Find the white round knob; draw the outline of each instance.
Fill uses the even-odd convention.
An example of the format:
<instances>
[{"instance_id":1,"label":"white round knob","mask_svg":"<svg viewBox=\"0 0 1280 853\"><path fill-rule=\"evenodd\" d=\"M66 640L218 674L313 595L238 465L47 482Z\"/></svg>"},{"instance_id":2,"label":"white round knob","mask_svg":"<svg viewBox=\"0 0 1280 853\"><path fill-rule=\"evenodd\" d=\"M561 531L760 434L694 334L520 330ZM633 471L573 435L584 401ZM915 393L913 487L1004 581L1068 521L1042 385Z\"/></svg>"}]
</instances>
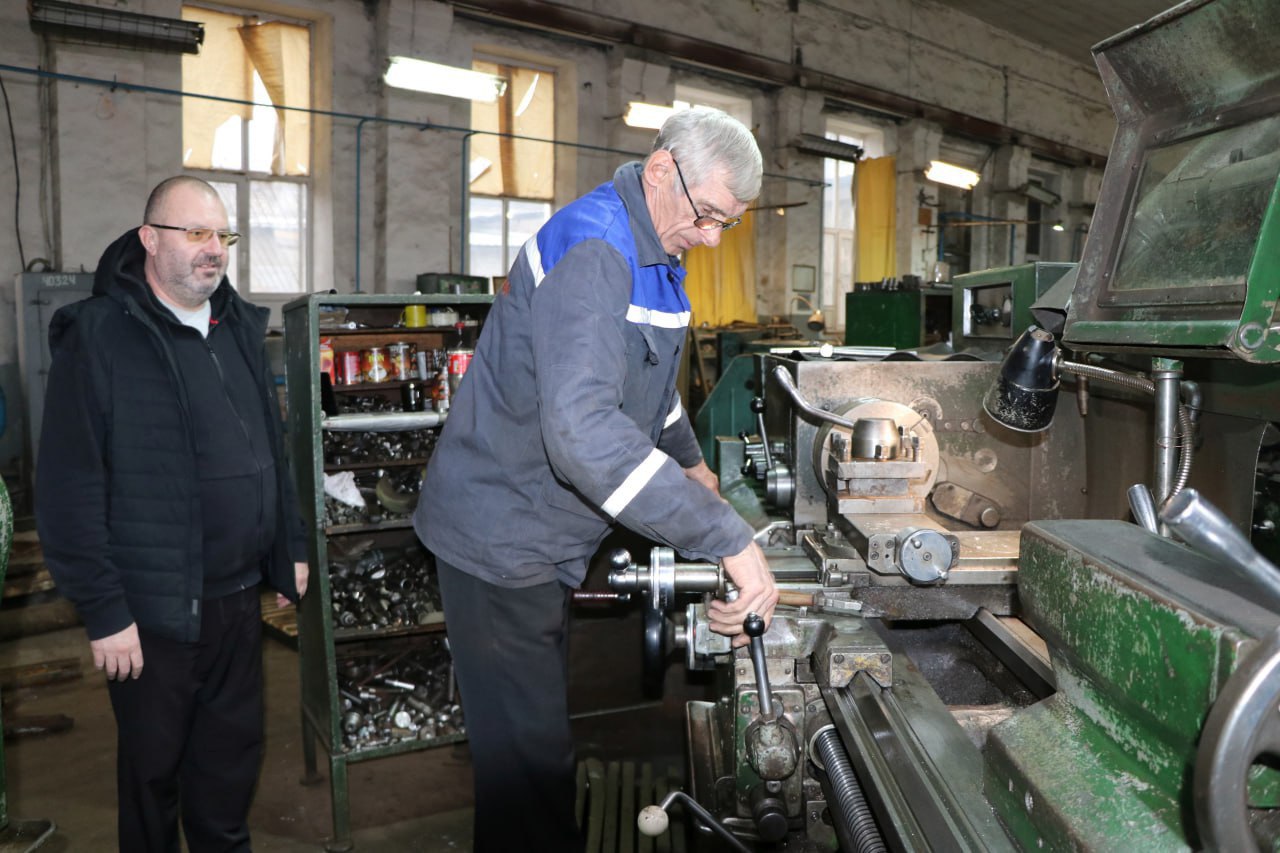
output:
<instances>
[{"instance_id":1,"label":"white round knob","mask_svg":"<svg viewBox=\"0 0 1280 853\"><path fill-rule=\"evenodd\" d=\"M831 358L834 354L834 346L828 342L824 342L819 349L819 355L823 358Z\"/></svg>"},{"instance_id":2,"label":"white round knob","mask_svg":"<svg viewBox=\"0 0 1280 853\"><path fill-rule=\"evenodd\" d=\"M668 829L669 817L665 810L656 805L649 805L642 809L637 819L637 827L642 835L654 837L661 835Z\"/></svg>"}]
</instances>

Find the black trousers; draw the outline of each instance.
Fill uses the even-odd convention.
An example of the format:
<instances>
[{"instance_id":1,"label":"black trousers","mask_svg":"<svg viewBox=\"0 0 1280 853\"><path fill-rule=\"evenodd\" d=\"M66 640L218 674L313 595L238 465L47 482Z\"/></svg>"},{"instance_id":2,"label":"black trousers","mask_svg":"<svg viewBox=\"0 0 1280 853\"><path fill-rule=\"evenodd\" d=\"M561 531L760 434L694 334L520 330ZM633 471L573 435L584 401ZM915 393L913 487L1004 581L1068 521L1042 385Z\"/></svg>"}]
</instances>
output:
<instances>
[{"instance_id":1,"label":"black trousers","mask_svg":"<svg viewBox=\"0 0 1280 853\"><path fill-rule=\"evenodd\" d=\"M569 588L558 582L517 589L499 587L477 579L437 559L449 641L461 694L475 778L474 850L478 853L579 853L585 845L575 819L575 761L567 704Z\"/></svg>"},{"instance_id":2,"label":"black trousers","mask_svg":"<svg viewBox=\"0 0 1280 853\"><path fill-rule=\"evenodd\" d=\"M180 643L140 630L144 667L140 679L108 683L118 731L119 844L122 853L177 853L179 816L190 853L250 850L247 818L261 761L264 736L260 604L258 587L204 602L199 643Z\"/></svg>"}]
</instances>

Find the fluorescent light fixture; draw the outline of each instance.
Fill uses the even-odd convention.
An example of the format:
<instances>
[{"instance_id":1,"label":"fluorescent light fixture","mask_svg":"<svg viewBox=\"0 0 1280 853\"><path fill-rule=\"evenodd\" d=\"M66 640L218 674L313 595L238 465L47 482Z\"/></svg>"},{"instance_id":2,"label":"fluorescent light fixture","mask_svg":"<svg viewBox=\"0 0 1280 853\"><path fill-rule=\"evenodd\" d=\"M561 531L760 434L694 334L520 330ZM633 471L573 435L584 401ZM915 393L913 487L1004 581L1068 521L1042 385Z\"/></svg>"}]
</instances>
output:
<instances>
[{"instance_id":1,"label":"fluorescent light fixture","mask_svg":"<svg viewBox=\"0 0 1280 853\"><path fill-rule=\"evenodd\" d=\"M933 160L925 171L925 178L935 182L971 190L980 180L980 175L975 171L941 161Z\"/></svg>"},{"instance_id":2,"label":"fluorescent light fixture","mask_svg":"<svg viewBox=\"0 0 1280 853\"><path fill-rule=\"evenodd\" d=\"M674 107L657 105L641 102L633 101L628 104L627 110L623 117L624 123L631 127L658 130L672 114L676 111Z\"/></svg>"},{"instance_id":3,"label":"fluorescent light fixture","mask_svg":"<svg viewBox=\"0 0 1280 853\"><path fill-rule=\"evenodd\" d=\"M856 163L862 159L865 152L861 146L847 143L811 134L802 133L796 136L792 144L800 152L815 154L823 157Z\"/></svg>"},{"instance_id":4,"label":"fluorescent light fixture","mask_svg":"<svg viewBox=\"0 0 1280 853\"><path fill-rule=\"evenodd\" d=\"M1017 190L1028 198L1046 206L1057 206L1061 201L1061 197L1056 193L1035 182L1028 182L1019 187Z\"/></svg>"},{"instance_id":5,"label":"fluorescent light fixture","mask_svg":"<svg viewBox=\"0 0 1280 853\"><path fill-rule=\"evenodd\" d=\"M205 36L202 23L130 12L110 7L80 4L58 0L28 0L29 25L34 32L74 43L98 44L160 52L197 54Z\"/></svg>"},{"instance_id":6,"label":"fluorescent light fixture","mask_svg":"<svg viewBox=\"0 0 1280 853\"><path fill-rule=\"evenodd\" d=\"M496 75L399 56L392 56L383 79L389 86L481 102L493 102L506 91L507 84L505 79Z\"/></svg>"}]
</instances>

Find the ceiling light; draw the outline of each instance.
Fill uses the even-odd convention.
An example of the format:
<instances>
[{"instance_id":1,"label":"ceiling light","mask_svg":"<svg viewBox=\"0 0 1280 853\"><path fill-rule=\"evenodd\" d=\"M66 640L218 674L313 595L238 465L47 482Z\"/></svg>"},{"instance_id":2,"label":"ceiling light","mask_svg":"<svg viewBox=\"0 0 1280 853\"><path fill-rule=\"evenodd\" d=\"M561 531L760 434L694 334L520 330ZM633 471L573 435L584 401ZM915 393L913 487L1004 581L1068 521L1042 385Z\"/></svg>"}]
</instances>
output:
<instances>
[{"instance_id":1,"label":"ceiling light","mask_svg":"<svg viewBox=\"0 0 1280 853\"><path fill-rule=\"evenodd\" d=\"M389 86L481 102L493 102L506 91L507 83L505 79L496 75L399 56L392 56L383 79Z\"/></svg>"},{"instance_id":2,"label":"ceiling light","mask_svg":"<svg viewBox=\"0 0 1280 853\"><path fill-rule=\"evenodd\" d=\"M813 134L801 133L794 138L792 145L800 152L820 155L827 158L856 163L862 160L865 152L861 146L819 136Z\"/></svg>"},{"instance_id":3,"label":"ceiling light","mask_svg":"<svg viewBox=\"0 0 1280 853\"><path fill-rule=\"evenodd\" d=\"M624 123L631 127L658 130L672 114L676 111L674 107L657 105L635 101L628 103L627 110L623 117Z\"/></svg>"},{"instance_id":4,"label":"ceiling light","mask_svg":"<svg viewBox=\"0 0 1280 853\"><path fill-rule=\"evenodd\" d=\"M1017 191L1034 201L1046 206L1055 206L1061 202L1061 197L1056 193L1035 182L1029 182L1020 186Z\"/></svg>"},{"instance_id":5,"label":"ceiling light","mask_svg":"<svg viewBox=\"0 0 1280 853\"><path fill-rule=\"evenodd\" d=\"M108 7L78 4L59 0L29 0L28 7L30 28L37 33L77 43L102 44L162 52L198 54L204 37L203 23L130 12Z\"/></svg>"},{"instance_id":6,"label":"ceiling light","mask_svg":"<svg viewBox=\"0 0 1280 853\"><path fill-rule=\"evenodd\" d=\"M1051 227L1053 231L1058 232L1065 232L1065 227L1062 221L1059 220L1053 223Z\"/></svg>"},{"instance_id":7,"label":"ceiling light","mask_svg":"<svg viewBox=\"0 0 1280 853\"><path fill-rule=\"evenodd\" d=\"M980 175L975 171L941 161L933 160L925 171L925 178L935 182L971 190L980 180Z\"/></svg>"}]
</instances>

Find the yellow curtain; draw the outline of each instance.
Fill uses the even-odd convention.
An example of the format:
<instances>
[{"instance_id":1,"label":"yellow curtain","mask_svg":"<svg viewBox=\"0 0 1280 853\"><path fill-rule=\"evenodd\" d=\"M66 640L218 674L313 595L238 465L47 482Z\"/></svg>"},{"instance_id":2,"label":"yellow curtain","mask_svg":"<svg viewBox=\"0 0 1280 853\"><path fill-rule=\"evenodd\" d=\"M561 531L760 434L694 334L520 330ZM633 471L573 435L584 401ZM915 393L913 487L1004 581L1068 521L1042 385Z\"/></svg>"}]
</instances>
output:
<instances>
[{"instance_id":1,"label":"yellow curtain","mask_svg":"<svg viewBox=\"0 0 1280 853\"><path fill-rule=\"evenodd\" d=\"M182 19L204 23L205 35L201 53L184 55L181 59L183 86L192 92L239 100L252 100L252 68L243 50L237 33L244 20L243 16L184 6L182 12ZM213 162L214 144L218 129L234 116L249 121L251 108L245 105L195 98L183 98L183 166L192 169L226 168L226 164Z\"/></svg>"},{"instance_id":2,"label":"yellow curtain","mask_svg":"<svg viewBox=\"0 0 1280 853\"><path fill-rule=\"evenodd\" d=\"M280 110L280 106L310 108L310 32L304 27L276 22L240 26L239 32L250 61L259 74L273 104L277 105L277 132L273 152L272 175L307 175L310 171L310 114L299 110Z\"/></svg>"},{"instance_id":3,"label":"yellow curtain","mask_svg":"<svg viewBox=\"0 0 1280 853\"><path fill-rule=\"evenodd\" d=\"M688 272L685 282L685 289L692 304L693 322L699 325L724 326L736 321L755 322L755 283L756 279L754 213L748 212L743 215L741 225L722 233L720 245L715 249L698 245L687 252L684 261Z\"/></svg>"},{"instance_id":4,"label":"yellow curtain","mask_svg":"<svg viewBox=\"0 0 1280 853\"><path fill-rule=\"evenodd\" d=\"M554 197L554 146L548 143L484 133L472 137L468 168L473 170L470 184L471 192L481 195L514 197L552 201ZM492 103L473 101L471 109L471 129L549 140L555 136L555 75L550 72L477 60L472 63L473 70L504 76L508 81L507 92Z\"/></svg>"},{"instance_id":5,"label":"yellow curtain","mask_svg":"<svg viewBox=\"0 0 1280 853\"><path fill-rule=\"evenodd\" d=\"M855 244L856 248L855 282L878 281L887 277L896 277L896 184L895 157L887 156L857 162L854 172Z\"/></svg>"}]
</instances>

